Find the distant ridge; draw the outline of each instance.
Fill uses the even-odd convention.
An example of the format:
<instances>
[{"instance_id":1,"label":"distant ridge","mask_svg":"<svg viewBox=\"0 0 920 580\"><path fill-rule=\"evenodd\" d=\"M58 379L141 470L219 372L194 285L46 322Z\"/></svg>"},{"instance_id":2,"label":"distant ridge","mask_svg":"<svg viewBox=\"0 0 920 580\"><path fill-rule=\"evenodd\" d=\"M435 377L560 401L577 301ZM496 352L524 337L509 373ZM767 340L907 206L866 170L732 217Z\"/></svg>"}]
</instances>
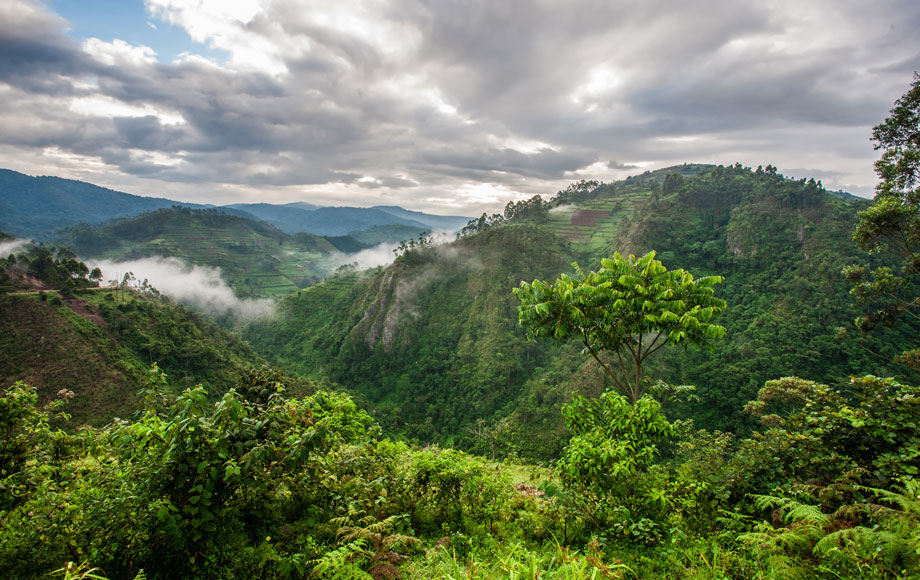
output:
<instances>
[{"instance_id":1,"label":"distant ridge","mask_svg":"<svg viewBox=\"0 0 920 580\"><path fill-rule=\"evenodd\" d=\"M215 207L209 204L195 204L163 198L147 197L121 192L80 181L50 176L31 176L8 169L0 169L0 229L15 236L43 241L53 240L60 230L80 224L98 225L116 218L131 217L147 212L177 206L199 209ZM345 236L371 228L378 228L376 236L391 242L407 227L421 231L449 230L457 231L471 219L459 216L442 216L407 210L397 206L359 207L323 207L305 202L293 202L288 204L245 203L231 204L216 208L219 212L246 218L265 221L288 234L305 233L334 236ZM380 236L379 226L400 226L388 235Z\"/></svg>"},{"instance_id":2,"label":"distant ridge","mask_svg":"<svg viewBox=\"0 0 920 580\"><path fill-rule=\"evenodd\" d=\"M222 207L245 211L271 224L289 234L305 232L321 235L337 236L353 234L367 229L393 225L406 226L416 230L411 237L415 237L419 231L457 231L467 224L470 218L462 216L442 216L407 210L397 206L377 206L369 208L357 207L322 207L302 202L280 205L263 203L235 204Z\"/></svg>"},{"instance_id":3,"label":"distant ridge","mask_svg":"<svg viewBox=\"0 0 920 580\"><path fill-rule=\"evenodd\" d=\"M400 218L422 223L437 231L458 231L468 224L471 218L463 216L446 216L436 215L415 211L407 210L398 206L375 206L369 209L380 210Z\"/></svg>"},{"instance_id":4,"label":"distant ridge","mask_svg":"<svg viewBox=\"0 0 920 580\"><path fill-rule=\"evenodd\" d=\"M114 218L137 215L144 212L179 205L187 207L202 208L207 206L174 201L164 198L144 197L121 192L79 181L49 176L34 177L7 169L0 169L0 229L18 237L31 238L42 241L50 239L57 230L80 223L98 224Z\"/></svg>"}]
</instances>

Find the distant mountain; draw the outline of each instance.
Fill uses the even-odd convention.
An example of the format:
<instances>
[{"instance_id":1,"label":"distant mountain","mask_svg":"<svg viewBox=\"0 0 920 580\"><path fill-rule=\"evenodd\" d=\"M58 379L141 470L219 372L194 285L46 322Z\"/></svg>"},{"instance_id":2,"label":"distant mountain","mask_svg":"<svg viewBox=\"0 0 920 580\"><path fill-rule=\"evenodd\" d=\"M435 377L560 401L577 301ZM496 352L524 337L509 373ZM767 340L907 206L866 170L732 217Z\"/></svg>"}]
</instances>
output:
<instances>
[{"instance_id":1,"label":"distant mountain","mask_svg":"<svg viewBox=\"0 0 920 580\"><path fill-rule=\"evenodd\" d=\"M0 229L16 236L48 241L57 230L80 223L98 224L114 218L135 215L148 211L179 205L190 207L206 207L196 204L183 203L163 198L144 197L120 192L79 181L47 176L33 177L10 170L0 169Z\"/></svg>"},{"instance_id":2,"label":"distant mountain","mask_svg":"<svg viewBox=\"0 0 920 580\"><path fill-rule=\"evenodd\" d=\"M442 216L407 210L397 206L378 206L370 208L352 207L321 207L302 202L280 205L262 203L232 204L224 207L247 212L290 234L302 232L334 236L351 234L356 235L371 228L376 230L364 237L381 241L399 241L407 237L401 232L411 230L409 237L416 237L420 231L457 231L467 224L470 218L462 216ZM403 230L396 229L392 232L387 232L379 227L392 225L404 226Z\"/></svg>"},{"instance_id":3,"label":"distant mountain","mask_svg":"<svg viewBox=\"0 0 920 580\"><path fill-rule=\"evenodd\" d=\"M430 229L426 224L416 220L401 218L379 209L351 207L324 207L308 212L304 212L303 219L300 223L301 230L321 235L330 235L334 236L351 234L374 226L394 224L402 224L412 226L426 231Z\"/></svg>"},{"instance_id":4,"label":"distant mountain","mask_svg":"<svg viewBox=\"0 0 920 580\"><path fill-rule=\"evenodd\" d=\"M0 229L15 236L45 241L52 239L57 231L82 223L93 225L104 223L115 218L128 217L173 206L208 208L213 206L175 201L170 199L138 196L101 187L85 182L48 176L35 177L0 168ZM441 216L406 210L396 206L382 206L375 208L345 207L322 207L305 202L294 202L289 204L248 203L232 204L219 208L220 212L248 219L264 220L289 235L304 232L321 235L344 236L378 226L401 225L419 231L448 230L455 231L466 225L470 218L455 216ZM369 236L387 241L400 241L398 230L384 236L378 231Z\"/></svg>"},{"instance_id":5,"label":"distant mountain","mask_svg":"<svg viewBox=\"0 0 920 580\"><path fill-rule=\"evenodd\" d=\"M434 231L446 231L453 232L458 231L468 224L471 218L463 216L443 216L408 210L397 206L375 206L370 209L380 210L400 218L422 223L428 226Z\"/></svg>"},{"instance_id":6,"label":"distant mountain","mask_svg":"<svg viewBox=\"0 0 920 580\"><path fill-rule=\"evenodd\" d=\"M317 209L322 206L317 205L304 202L292 202L284 205L284 207L293 207L306 210L312 210Z\"/></svg>"},{"instance_id":7,"label":"distant mountain","mask_svg":"<svg viewBox=\"0 0 920 580\"><path fill-rule=\"evenodd\" d=\"M308 204L302 204L309 207L300 207L300 204L293 204L279 205L263 203L240 203L223 206L219 209L230 209L244 212L256 218L267 222L288 234L303 232L316 233L304 227L312 223L308 214L319 207Z\"/></svg>"}]
</instances>

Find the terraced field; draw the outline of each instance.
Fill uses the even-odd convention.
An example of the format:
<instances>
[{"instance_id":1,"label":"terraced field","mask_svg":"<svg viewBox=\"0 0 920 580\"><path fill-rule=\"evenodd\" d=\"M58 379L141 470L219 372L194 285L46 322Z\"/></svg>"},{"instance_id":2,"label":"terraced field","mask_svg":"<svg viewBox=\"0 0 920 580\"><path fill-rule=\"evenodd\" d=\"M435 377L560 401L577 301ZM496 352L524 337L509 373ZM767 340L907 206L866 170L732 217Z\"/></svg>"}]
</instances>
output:
<instances>
[{"instance_id":1,"label":"terraced field","mask_svg":"<svg viewBox=\"0 0 920 580\"><path fill-rule=\"evenodd\" d=\"M578 202L574 204L559 206L550 212L550 224L559 235L565 238L582 250L608 250L611 242L627 221L638 215L642 208L651 199L651 193L647 188L638 186L624 191L617 191L604 198Z\"/></svg>"}]
</instances>

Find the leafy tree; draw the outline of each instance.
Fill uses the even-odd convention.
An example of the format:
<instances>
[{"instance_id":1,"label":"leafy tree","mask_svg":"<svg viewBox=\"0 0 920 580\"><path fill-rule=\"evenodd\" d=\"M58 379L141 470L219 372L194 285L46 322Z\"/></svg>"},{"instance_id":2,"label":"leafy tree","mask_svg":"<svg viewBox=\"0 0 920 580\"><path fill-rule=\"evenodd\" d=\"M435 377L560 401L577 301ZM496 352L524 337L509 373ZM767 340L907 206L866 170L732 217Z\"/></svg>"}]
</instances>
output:
<instances>
[{"instance_id":1,"label":"leafy tree","mask_svg":"<svg viewBox=\"0 0 920 580\"><path fill-rule=\"evenodd\" d=\"M585 352L593 357L613 383L635 404L643 394L642 367L646 359L667 344L677 345L704 344L724 336L725 328L708 322L726 307L725 301L714 297L713 286L723 280L718 275L697 279L682 269L668 271L651 252L642 257L614 255L611 259L604 259L600 270L585 274L576 263L577 278L564 274L552 284L537 280L530 284L523 282L514 292L522 303L518 308L520 325L527 329L528 339L551 338L558 344L576 338L583 343Z\"/></svg>"},{"instance_id":2,"label":"leafy tree","mask_svg":"<svg viewBox=\"0 0 920 580\"><path fill-rule=\"evenodd\" d=\"M743 467L738 478L741 486L756 485L760 491L795 481L822 488L821 496L830 506L844 495L855 493L853 483L888 488L901 477L920 475L920 440L916 420L920 402L920 388L898 383L894 379L866 376L852 379L847 389L835 390L828 386L792 377L767 381L756 399L746 406L747 411L758 416L769 429L746 441L735 461Z\"/></svg>"},{"instance_id":3,"label":"leafy tree","mask_svg":"<svg viewBox=\"0 0 920 580\"><path fill-rule=\"evenodd\" d=\"M575 506L588 520L599 528L611 528L629 536L647 541L656 539L659 533L657 521L663 517L669 506L665 491L666 484L663 472L653 465L659 441L673 434L674 426L666 420L658 401L647 395L631 403L621 395L609 391L594 400L578 396L563 412L567 427L574 433L557 464L557 471Z\"/></svg>"},{"instance_id":4,"label":"leafy tree","mask_svg":"<svg viewBox=\"0 0 920 580\"><path fill-rule=\"evenodd\" d=\"M882 156L875 164L876 172L881 180L876 189L875 203L860 214L854 238L861 248L876 253L887 250L896 254L902 261L899 271L883 265L868 273L864 267L852 266L844 271L854 285L853 293L862 299L873 302L872 312L857 321L861 329L870 329L878 323L893 323L901 314L920 319L916 312L920 304L920 299L917 295L918 276L920 272L920 168L920 75L915 73L914 80L908 92L898 99L888 118L874 128L872 139L877 150L883 150ZM920 349L914 349L901 355L902 361L920 369Z\"/></svg>"}]
</instances>

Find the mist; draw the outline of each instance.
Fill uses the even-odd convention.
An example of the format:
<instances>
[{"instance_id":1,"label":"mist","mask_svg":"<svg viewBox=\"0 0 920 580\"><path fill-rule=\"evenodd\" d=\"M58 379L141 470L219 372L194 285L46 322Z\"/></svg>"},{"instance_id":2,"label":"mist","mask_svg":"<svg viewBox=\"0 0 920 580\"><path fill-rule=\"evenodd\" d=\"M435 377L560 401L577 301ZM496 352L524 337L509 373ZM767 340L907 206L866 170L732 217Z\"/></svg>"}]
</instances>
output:
<instances>
[{"instance_id":1,"label":"mist","mask_svg":"<svg viewBox=\"0 0 920 580\"><path fill-rule=\"evenodd\" d=\"M400 245L395 243L382 243L353 254L338 253L333 255L331 262L334 268L346 264L357 264L357 270L363 270L388 265L394 261L395 257L394 250ZM454 240L455 236L453 232L445 231L436 231L428 235L432 246L442 246Z\"/></svg>"},{"instance_id":2,"label":"mist","mask_svg":"<svg viewBox=\"0 0 920 580\"><path fill-rule=\"evenodd\" d=\"M273 306L273 301L266 299L239 299L222 277L220 268L206 266L190 265L176 257L160 257L118 262L108 261L88 261L90 267L98 267L103 271L103 280L120 280L126 272L132 272L138 282L145 280L161 293L194 310L213 315L223 315L229 313L243 319L252 319L269 313Z\"/></svg>"},{"instance_id":3,"label":"mist","mask_svg":"<svg viewBox=\"0 0 920 580\"><path fill-rule=\"evenodd\" d=\"M365 249L353 254L336 253L332 257L333 268L346 264L357 264L357 269L362 270L390 264L395 258L393 251L398 245L390 243L382 243L370 248Z\"/></svg>"},{"instance_id":4,"label":"mist","mask_svg":"<svg viewBox=\"0 0 920 580\"><path fill-rule=\"evenodd\" d=\"M10 241L0 242L0 257L7 257L9 254L17 252L30 244L29 240L21 239L15 239Z\"/></svg>"}]
</instances>

